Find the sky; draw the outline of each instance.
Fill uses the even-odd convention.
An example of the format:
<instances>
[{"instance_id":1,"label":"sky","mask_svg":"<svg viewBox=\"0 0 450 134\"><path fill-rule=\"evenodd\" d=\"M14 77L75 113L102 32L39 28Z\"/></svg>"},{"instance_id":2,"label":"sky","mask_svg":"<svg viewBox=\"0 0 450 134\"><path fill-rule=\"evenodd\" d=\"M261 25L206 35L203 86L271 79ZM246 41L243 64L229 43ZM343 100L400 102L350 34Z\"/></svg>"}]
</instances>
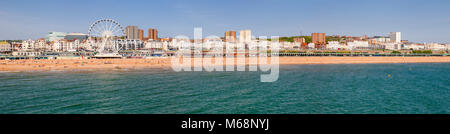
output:
<instances>
[{"instance_id":1,"label":"sky","mask_svg":"<svg viewBox=\"0 0 450 134\"><path fill-rule=\"evenodd\" d=\"M154 28L158 29L160 37L174 37L180 35L193 37L194 28L199 27L203 28L203 37L214 35L222 37L225 31L232 30L236 31L250 29L253 36L290 36L309 35L314 32L322 32L328 35L373 36L387 36L389 32L402 32L402 39L417 42L427 42L450 43L450 0L444 0L312 0L21 0L20 0L2 0L0 11L0 40L11 39L35 39L44 37L49 31L66 32L76 32L87 33L90 25L98 19L110 18L119 22L122 26L135 25L144 30L147 37L147 28Z\"/></svg>"}]
</instances>

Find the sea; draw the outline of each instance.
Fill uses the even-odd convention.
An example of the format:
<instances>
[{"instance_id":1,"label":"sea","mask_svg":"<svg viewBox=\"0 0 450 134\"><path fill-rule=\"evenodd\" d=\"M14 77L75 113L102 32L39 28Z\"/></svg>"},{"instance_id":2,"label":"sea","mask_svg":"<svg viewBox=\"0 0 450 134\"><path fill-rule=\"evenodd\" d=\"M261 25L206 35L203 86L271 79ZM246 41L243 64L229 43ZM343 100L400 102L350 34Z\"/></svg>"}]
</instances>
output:
<instances>
[{"instance_id":1,"label":"sea","mask_svg":"<svg viewBox=\"0 0 450 134\"><path fill-rule=\"evenodd\" d=\"M131 70L79 71L15 72L0 72L0 114L450 114L450 63L407 63L403 64L338 64L316 65L281 65L278 82L264 83L260 81L260 76L267 72L176 72L169 68L164 69L160 68Z\"/></svg>"}]
</instances>

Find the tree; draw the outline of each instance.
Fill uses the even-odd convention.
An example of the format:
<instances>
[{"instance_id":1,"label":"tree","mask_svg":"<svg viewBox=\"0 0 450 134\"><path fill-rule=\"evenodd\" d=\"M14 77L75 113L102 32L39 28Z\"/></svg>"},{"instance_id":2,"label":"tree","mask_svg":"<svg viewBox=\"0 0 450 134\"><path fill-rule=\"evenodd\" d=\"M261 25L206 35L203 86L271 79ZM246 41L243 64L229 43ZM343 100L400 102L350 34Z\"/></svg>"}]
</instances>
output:
<instances>
[{"instance_id":1,"label":"tree","mask_svg":"<svg viewBox=\"0 0 450 134\"><path fill-rule=\"evenodd\" d=\"M392 54L401 54L401 52L397 51L392 51Z\"/></svg>"}]
</instances>

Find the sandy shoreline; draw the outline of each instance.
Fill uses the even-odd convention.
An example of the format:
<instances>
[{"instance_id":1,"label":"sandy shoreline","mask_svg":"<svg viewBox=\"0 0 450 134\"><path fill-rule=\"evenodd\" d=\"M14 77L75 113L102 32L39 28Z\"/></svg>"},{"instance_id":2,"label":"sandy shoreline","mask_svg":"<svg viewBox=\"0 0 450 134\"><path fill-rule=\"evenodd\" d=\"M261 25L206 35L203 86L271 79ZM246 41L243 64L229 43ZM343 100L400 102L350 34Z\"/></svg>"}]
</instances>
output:
<instances>
[{"instance_id":1,"label":"sandy shoreline","mask_svg":"<svg viewBox=\"0 0 450 134\"><path fill-rule=\"evenodd\" d=\"M153 58L151 59L78 59L56 60L0 60L0 71L41 71L64 70L100 70L123 69L134 69L157 68L171 68L171 58ZM279 57L279 64L284 65L307 64L365 64L388 63L450 63L450 57L445 57ZM248 59L245 60L248 64Z\"/></svg>"}]
</instances>

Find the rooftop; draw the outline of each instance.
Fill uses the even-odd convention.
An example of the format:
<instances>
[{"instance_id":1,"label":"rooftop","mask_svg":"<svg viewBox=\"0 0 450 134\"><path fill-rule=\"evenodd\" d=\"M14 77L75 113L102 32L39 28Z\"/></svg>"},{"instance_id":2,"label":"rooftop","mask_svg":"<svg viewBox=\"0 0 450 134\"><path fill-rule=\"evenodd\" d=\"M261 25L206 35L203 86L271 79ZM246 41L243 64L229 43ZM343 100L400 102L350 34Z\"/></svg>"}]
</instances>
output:
<instances>
[{"instance_id":1,"label":"rooftop","mask_svg":"<svg viewBox=\"0 0 450 134\"><path fill-rule=\"evenodd\" d=\"M69 33L65 35L76 35L83 36L87 36L87 34L79 33Z\"/></svg>"}]
</instances>

